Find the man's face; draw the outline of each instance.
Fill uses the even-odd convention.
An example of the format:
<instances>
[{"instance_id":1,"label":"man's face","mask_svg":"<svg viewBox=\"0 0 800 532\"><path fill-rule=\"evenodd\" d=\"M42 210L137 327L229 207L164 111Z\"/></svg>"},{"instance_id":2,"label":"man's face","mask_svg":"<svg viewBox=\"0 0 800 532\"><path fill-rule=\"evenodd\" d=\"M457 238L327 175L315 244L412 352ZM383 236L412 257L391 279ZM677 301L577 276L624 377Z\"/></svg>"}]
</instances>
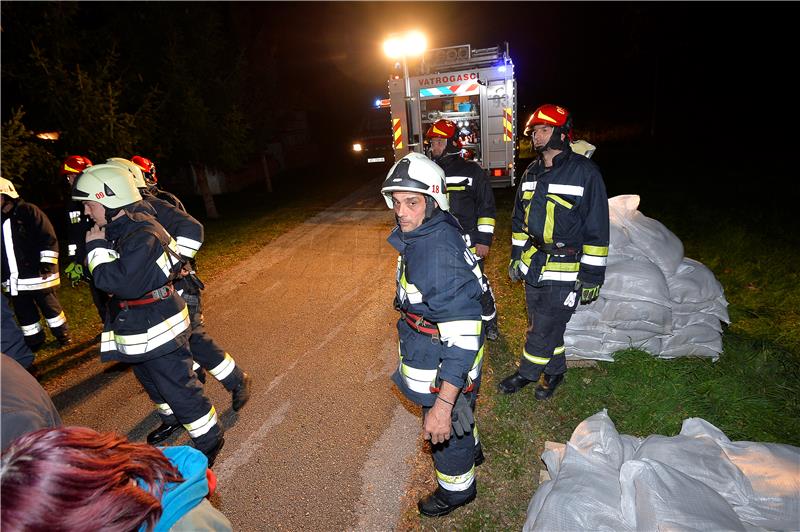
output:
<instances>
[{"instance_id":1,"label":"man's face","mask_svg":"<svg viewBox=\"0 0 800 532\"><path fill-rule=\"evenodd\" d=\"M392 195L394 207L394 211L399 227L404 233L412 231L420 226L424 220L426 207L425 197L423 194L410 192L393 192Z\"/></svg>"},{"instance_id":2,"label":"man's face","mask_svg":"<svg viewBox=\"0 0 800 532\"><path fill-rule=\"evenodd\" d=\"M107 223L105 215L105 207L101 204L95 201L84 201L84 213L92 219L98 227L104 227Z\"/></svg>"},{"instance_id":3,"label":"man's face","mask_svg":"<svg viewBox=\"0 0 800 532\"><path fill-rule=\"evenodd\" d=\"M552 135L554 128L551 126L538 124L533 126L532 137L533 145L536 150L539 150L545 146L549 141Z\"/></svg>"},{"instance_id":4,"label":"man's face","mask_svg":"<svg viewBox=\"0 0 800 532\"><path fill-rule=\"evenodd\" d=\"M430 139L431 150L433 157L437 158L441 156L444 152L446 148L447 144L447 139L435 137Z\"/></svg>"}]
</instances>

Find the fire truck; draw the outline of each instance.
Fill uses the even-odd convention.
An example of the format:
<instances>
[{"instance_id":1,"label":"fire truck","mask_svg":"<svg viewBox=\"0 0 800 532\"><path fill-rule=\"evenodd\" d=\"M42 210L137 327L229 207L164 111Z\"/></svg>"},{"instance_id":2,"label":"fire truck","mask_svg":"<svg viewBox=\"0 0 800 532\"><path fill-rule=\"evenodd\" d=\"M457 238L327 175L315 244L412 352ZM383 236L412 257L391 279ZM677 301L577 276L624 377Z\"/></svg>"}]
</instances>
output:
<instances>
[{"instance_id":1,"label":"fire truck","mask_svg":"<svg viewBox=\"0 0 800 532\"><path fill-rule=\"evenodd\" d=\"M398 160L410 151L425 153L427 149L424 134L432 123L443 118L455 122L458 127L458 139L464 157L475 161L486 170L494 187L508 187L514 184L514 152L517 132L515 122L517 99L513 63L509 55L508 44L487 48L472 48L469 44L428 50L421 59L417 75L394 75L388 80L391 112L394 159Z\"/></svg>"}]
</instances>

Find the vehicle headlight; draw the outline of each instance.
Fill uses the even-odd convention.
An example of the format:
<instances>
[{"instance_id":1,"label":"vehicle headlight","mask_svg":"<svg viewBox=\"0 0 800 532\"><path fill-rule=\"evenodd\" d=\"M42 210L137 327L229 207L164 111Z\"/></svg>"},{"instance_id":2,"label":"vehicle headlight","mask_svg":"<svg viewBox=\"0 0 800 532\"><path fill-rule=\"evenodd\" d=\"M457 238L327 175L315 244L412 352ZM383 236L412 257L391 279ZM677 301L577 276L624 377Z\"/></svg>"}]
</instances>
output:
<instances>
[{"instance_id":1,"label":"vehicle headlight","mask_svg":"<svg viewBox=\"0 0 800 532\"><path fill-rule=\"evenodd\" d=\"M353 151L358 152L362 151L362 145L359 143L354 143L352 147Z\"/></svg>"}]
</instances>

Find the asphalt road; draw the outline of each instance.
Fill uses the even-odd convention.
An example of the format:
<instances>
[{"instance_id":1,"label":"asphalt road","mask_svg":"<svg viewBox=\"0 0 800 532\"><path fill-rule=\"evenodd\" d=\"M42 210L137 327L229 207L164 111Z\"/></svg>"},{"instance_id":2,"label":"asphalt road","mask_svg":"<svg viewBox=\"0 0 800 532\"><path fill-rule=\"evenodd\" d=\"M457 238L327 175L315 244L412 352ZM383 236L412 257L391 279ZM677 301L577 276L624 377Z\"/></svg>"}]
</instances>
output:
<instances>
[{"instance_id":1,"label":"asphalt road","mask_svg":"<svg viewBox=\"0 0 800 532\"><path fill-rule=\"evenodd\" d=\"M231 520L236 530L394 530L417 446L420 424L417 411L401 404L389 378L397 363L395 322L397 315L392 308L396 254L385 240L395 221L378 194L379 182L373 182L254 253L251 258L206 287L204 299L207 330L253 378L253 394L247 406L238 413L232 412L230 395L209 375L205 388L225 428L226 443L214 467L220 483L212 502ZM96 356L86 356L65 376L45 383L66 424L86 425L102 431L115 430L141 442L158 423L153 406L128 368L121 364L100 364ZM183 430L165 443L171 445L187 443L188 438Z\"/></svg>"}]
</instances>

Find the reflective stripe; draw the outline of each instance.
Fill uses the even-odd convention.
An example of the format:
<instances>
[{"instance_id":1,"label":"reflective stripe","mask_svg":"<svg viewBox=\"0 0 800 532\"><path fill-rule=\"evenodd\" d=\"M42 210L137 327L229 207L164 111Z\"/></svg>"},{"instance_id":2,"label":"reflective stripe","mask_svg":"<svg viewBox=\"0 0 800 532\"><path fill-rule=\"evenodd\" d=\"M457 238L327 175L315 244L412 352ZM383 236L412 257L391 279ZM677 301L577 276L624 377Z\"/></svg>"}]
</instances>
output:
<instances>
[{"instance_id":1,"label":"reflective stripe","mask_svg":"<svg viewBox=\"0 0 800 532\"><path fill-rule=\"evenodd\" d=\"M561 345L563 346L558 347L555 349L553 354L556 355L560 355L564 353L565 351L565 346Z\"/></svg>"},{"instance_id":2,"label":"reflective stripe","mask_svg":"<svg viewBox=\"0 0 800 532\"><path fill-rule=\"evenodd\" d=\"M529 270L529 264L526 264L524 261L520 261L519 266L518 266L520 271L523 275L527 275L527 274Z\"/></svg>"},{"instance_id":3,"label":"reflective stripe","mask_svg":"<svg viewBox=\"0 0 800 532\"><path fill-rule=\"evenodd\" d=\"M438 326L441 338L446 338L454 336L467 335L479 335L480 333L481 321L469 320L455 320L457 321L443 322L439 322Z\"/></svg>"},{"instance_id":4,"label":"reflective stripe","mask_svg":"<svg viewBox=\"0 0 800 532\"><path fill-rule=\"evenodd\" d=\"M464 176L448 176L444 179L446 179L446 184L448 185L448 189L450 189L450 185L461 185L472 186L473 178Z\"/></svg>"},{"instance_id":5,"label":"reflective stripe","mask_svg":"<svg viewBox=\"0 0 800 532\"><path fill-rule=\"evenodd\" d=\"M399 298L402 302L407 297L408 301L413 304L418 304L423 302L423 296L417 287L411 283L408 283L405 276L405 272L404 271L401 277L398 292ZM399 291L402 290L402 293Z\"/></svg>"},{"instance_id":6,"label":"reflective stripe","mask_svg":"<svg viewBox=\"0 0 800 532\"><path fill-rule=\"evenodd\" d=\"M608 247L588 245L583 245L583 252L586 253L598 256L608 256Z\"/></svg>"},{"instance_id":7,"label":"reflective stripe","mask_svg":"<svg viewBox=\"0 0 800 532\"><path fill-rule=\"evenodd\" d=\"M451 476L436 470L437 479L440 486L445 489L451 491L464 491L470 488L474 482L475 474L474 465L468 472L461 475Z\"/></svg>"},{"instance_id":8,"label":"reflective stripe","mask_svg":"<svg viewBox=\"0 0 800 532\"><path fill-rule=\"evenodd\" d=\"M188 424L184 424L185 429L187 430L192 438L197 438L209 432L217 423L217 415L214 407L212 406L209 412L205 415L191 423Z\"/></svg>"},{"instance_id":9,"label":"reflective stripe","mask_svg":"<svg viewBox=\"0 0 800 532\"><path fill-rule=\"evenodd\" d=\"M17 295L18 291L17 284L19 273L15 253L11 228L11 220L7 219L2 223L3 243L6 252L9 269L9 278L5 286L4 291L9 292L13 296Z\"/></svg>"},{"instance_id":10,"label":"reflective stripe","mask_svg":"<svg viewBox=\"0 0 800 532\"><path fill-rule=\"evenodd\" d=\"M76 255L77 247L77 245L75 244L68 244L68 256L71 256L69 257Z\"/></svg>"},{"instance_id":11,"label":"reflective stripe","mask_svg":"<svg viewBox=\"0 0 800 532\"><path fill-rule=\"evenodd\" d=\"M546 216L543 229L543 235L544 243L553 243L553 235L555 220L555 204L551 202L546 202Z\"/></svg>"},{"instance_id":12,"label":"reflective stripe","mask_svg":"<svg viewBox=\"0 0 800 532\"><path fill-rule=\"evenodd\" d=\"M198 241L182 236L178 236L176 241L177 249L179 254L186 257L193 258L202 245L202 243Z\"/></svg>"},{"instance_id":13,"label":"reflective stripe","mask_svg":"<svg viewBox=\"0 0 800 532\"><path fill-rule=\"evenodd\" d=\"M477 227L478 231L480 232L492 234L494 233L494 225L484 224L479 224Z\"/></svg>"},{"instance_id":14,"label":"reflective stripe","mask_svg":"<svg viewBox=\"0 0 800 532\"><path fill-rule=\"evenodd\" d=\"M548 271L544 271L540 276L539 280L564 281L564 282L577 280L578 272L566 272Z\"/></svg>"},{"instance_id":15,"label":"reflective stripe","mask_svg":"<svg viewBox=\"0 0 800 532\"><path fill-rule=\"evenodd\" d=\"M524 246L528 239L528 235L523 232L518 233L512 233L512 246Z\"/></svg>"},{"instance_id":16,"label":"reflective stripe","mask_svg":"<svg viewBox=\"0 0 800 532\"><path fill-rule=\"evenodd\" d=\"M479 443L479 439L477 423L475 423L475 424L473 427L473 435L475 442L476 447Z\"/></svg>"},{"instance_id":17,"label":"reflective stripe","mask_svg":"<svg viewBox=\"0 0 800 532\"><path fill-rule=\"evenodd\" d=\"M165 251L156 261L156 263L162 271L167 279L169 278L173 267L180 262L170 254ZM168 246L175 254L179 254L178 245L174 239L170 239Z\"/></svg>"},{"instance_id":18,"label":"reflective stripe","mask_svg":"<svg viewBox=\"0 0 800 532\"><path fill-rule=\"evenodd\" d=\"M69 211L69 217L72 224L79 223L80 221L81 215L81 211Z\"/></svg>"},{"instance_id":19,"label":"reflective stripe","mask_svg":"<svg viewBox=\"0 0 800 532\"><path fill-rule=\"evenodd\" d=\"M497 313L496 314L496 310L494 311L493 311L491 315L481 315L481 318L483 322L489 321L495 317Z\"/></svg>"},{"instance_id":20,"label":"reflective stripe","mask_svg":"<svg viewBox=\"0 0 800 532\"><path fill-rule=\"evenodd\" d=\"M25 279L16 279L16 291L29 291L40 290L51 287L58 286L60 283L60 273L52 273L44 279L37 277ZM13 292L12 295L16 295Z\"/></svg>"},{"instance_id":21,"label":"reflective stripe","mask_svg":"<svg viewBox=\"0 0 800 532\"><path fill-rule=\"evenodd\" d=\"M419 393L430 393L430 386L434 383L438 369L427 370L415 368L402 363L401 360L400 369L400 373L407 387L413 391Z\"/></svg>"},{"instance_id":22,"label":"reflective stripe","mask_svg":"<svg viewBox=\"0 0 800 532\"><path fill-rule=\"evenodd\" d=\"M46 250L41 250L40 253L40 262L52 264L58 264L59 253L57 252Z\"/></svg>"},{"instance_id":23,"label":"reflective stripe","mask_svg":"<svg viewBox=\"0 0 800 532\"><path fill-rule=\"evenodd\" d=\"M525 201L526 201L530 200L533 196L534 192L532 191L527 191L522 193L522 200Z\"/></svg>"},{"instance_id":24,"label":"reflective stripe","mask_svg":"<svg viewBox=\"0 0 800 532\"><path fill-rule=\"evenodd\" d=\"M448 185L447 187L447 191L449 195L449 192L458 191L463 191L467 188L464 186L452 186Z\"/></svg>"},{"instance_id":25,"label":"reflective stripe","mask_svg":"<svg viewBox=\"0 0 800 532\"><path fill-rule=\"evenodd\" d=\"M182 311L151 327L144 333L132 335L117 335L112 331L103 332L101 338L101 352L116 350L127 355L139 355L149 352L174 339L180 334L189 328L190 324L188 307L184 307Z\"/></svg>"},{"instance_id":26,"label":"reflective stripe","mask_svg":"<svg viewBox=\"0 0 800 532\"><path fill-rule=\"evenodd\" d=\"M548 185L548 192L556 194L566 194L576 196L583 196L584 187L580 186L569 185L553 184Z\"/></svg>"},{"instance_id":27,"label":"reflective stripe","mask_svg":"<svg viewBox=\"0 0 800 532\"><path fill-rule=\"evenodd\" d=\"M20 325L20 328L24 336L31 336L37 334L43 330L42 325L38 322L28 325Z\"/></svg>"},{"instance_id":28,"label":"reflective stripe","mask_svg":"<svg viewBox=\"0 0 800 532\"><path fill-rule=\"evenodd\" d=\"M231 374L236 366L235 362L231 356L226 352L224 360L217 366L210 370L210 372L216 379L221 381Z\"/></svg>"},{"instance_id":29,"label":"reflective stripe","mask_svg":"<svg viewBox=\"0 0 800 532\"><path fill-rule=\"evenodd\" d=\"M468 375L473 381L477 380L482 368L482 363L484 355L484 348L482 345L474 360L472 367L468 373Z\"/></svg>"},{"instance_id":30,"label":"reflective stripe","mask_svg":"<svg viewBox=\"0 0 800 532\"><path fill-rule=\"evenodd\" d=\"M572 209L573 205L562 198L554 194L547 194L547 196L546 197L566 208L568 209Z\"/></svg>"},{"instance_id":31,"label":"reflective stripe","mask_svg":"<svg viewBox=\"0 0 800 532\"><path fill-rule=\"evenodd\" d=\"M163 404L158 404L156 405L159 411L162 415L169 416L173 415L174 413L168 403L161 403Z\"/></svg>"},{"instance_id":32,"label":"reflective stripe","mask_svg":"<svg viewBox=\"0 0 800 532\"><path fill-rule=\"evenodd\" d=\"M197 371L201 366L197 362L193 360L192 369L193 371Z\"/></svg>"},{"instance_id":33,"label":"reflective stripe","mask_svg":"<svg viewBox=\"0 0 800 532\"><path fill-rule=\"evenodd\" d=\"M540 357L529 354L523 347L523 357L532 363L538 365L546 365L550 360L550 358Z\"/></svg>"},{"instance_id":34,"label":"reflective stripe","mask_svg":"<svg viewBox=\"0 0 800 532\"><path fill-rule=\"evenodd\" d=\"M90 273L93 273L94 268L102 264L113 262L119 258L119 253L112 249L100 247L92 249L88 254L88 264Z\"/></svg>"},{"instance_id":35,"label":"reflective stripe","mask_svg":"<svg viewBox=\"0 0 800 532\"><path fill-rule=\"evenodd\" d=\"M543 268L543 271L549 271L572 272L579 271L581 265L577 262L547 262Z\"/></svg>"},{"instance_id":36,"label":"reflective stripe","mask_svg":"<svg viewBox=\"0 0 800 532\"><path fill-rule=\"evenodd\" d=\"M59 315L53 318L46 318L46 322L51 329L59 327L65 323L66 323L65 313L62 311Z\"/></svg>"},{"instance_id":37,"label":"reflective stripe","mask_svg":"<svg viewBox=\"0 0 800 532\"><path fill-rule=\"evenodd\" d=\"M589 255L584 254L581 258L580 262L586 264L596 266L607 266L607 257L601 257Z\"/></svg>"},{"instance_id":38,"label":"reflective stripe","mask_svg":"<svg viewBox=\"0 0 800 532\"><path fill-rule=\"evenodd\" d=\"M523 181L521 185L521 190L524 191L534 191L536 187L536 181Z\"/></svg>"}]
</instances>

